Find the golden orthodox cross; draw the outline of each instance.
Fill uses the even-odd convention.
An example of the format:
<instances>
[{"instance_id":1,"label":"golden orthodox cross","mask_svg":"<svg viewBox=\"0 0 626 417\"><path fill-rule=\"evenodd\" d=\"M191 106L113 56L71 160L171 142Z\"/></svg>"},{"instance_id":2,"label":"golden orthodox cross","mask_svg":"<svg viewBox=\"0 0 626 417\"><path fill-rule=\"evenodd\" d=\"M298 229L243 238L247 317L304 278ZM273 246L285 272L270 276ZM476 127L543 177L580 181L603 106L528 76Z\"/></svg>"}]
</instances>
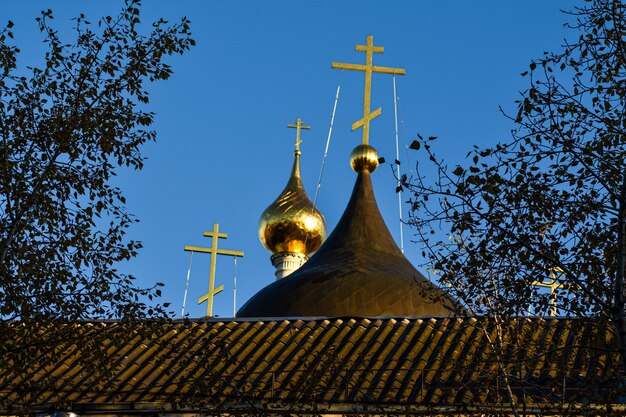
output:
<instances>
[{"instance_id":1,"label":"golden orthodox cross","mask_svg":"<svg viewBox=\"0 0 626 417\"><path fill-rule=\"evenodd\" d=\"M373 66L373 53L384 53L384 47L380 46L373 46L373 35L367 35L366 45L356 45L356 51L362 52L366 52L366 61L365 65L357 64L351 64L332 62L332 68L337 69L363 71L365 72L364 105L364 109L363 118L352 124L352 131L363 126L362 137L362 144L368 145L369 139L369 122L381 114L381 107L372 112L370 111L371 95L371 78L373 72L398 75L405 75L406 71L402 68L393 68L377 66Z\"/></svg>"},{"instance_id":2,"label":"golden orthodox cross","mask_svg":"<svg viewBox=\"0 0 626 417\"><path fill-rule=\"evenodd\" d=\"M306 126L302 124L302 119L298 118L295 125L293 124L288 124L287 127L291 128L295 128L297 129L296 134L296 142L295 144L296 152L300 152L301 137L300 133L301 129L310 130L311 128L310 126Z\"/></svg>"},{"instance_id":3,"label":"golden orthodox cross","mask_svg":"<svg viewBox=\"0 0 626 417\"><path fill-rule=\"evenodd\" d=\"M555 291L558 289L567 287L567 285L563 283L558 282L558 278L555 273L556 272L563 273L562 269L558 268L554 268L550 272L551 277L549 282L543 281L534 281L531 285L538 287L549 288L550 290L549 304L550 308L549 316L556 316L557 312L556 301L556 295Z\"/></svg>"},{"instance_id":4,"label":"golden orthodox cross","mask_svg":"<svg viewBox=\"0 0 626 417\"><path fill-rule=\"evenodd\" d=\"M193 252L210 253L211 255L210 271L208 292L198 299L198 304L200 304L207 300L207 317L212 317L213 301L213 297L222 291L224 287L223 284L216 288L215 287L215 275L217 254L239 257L243 257L245 252L221 249L218 249L218 238L227 238L228 234L219 232L219 224L215 223L212 232L204 231L203 236L212 238L212 244L211 248L200 247L198 246L184 246L184 250Z\"/></svg>"}]
</instances>

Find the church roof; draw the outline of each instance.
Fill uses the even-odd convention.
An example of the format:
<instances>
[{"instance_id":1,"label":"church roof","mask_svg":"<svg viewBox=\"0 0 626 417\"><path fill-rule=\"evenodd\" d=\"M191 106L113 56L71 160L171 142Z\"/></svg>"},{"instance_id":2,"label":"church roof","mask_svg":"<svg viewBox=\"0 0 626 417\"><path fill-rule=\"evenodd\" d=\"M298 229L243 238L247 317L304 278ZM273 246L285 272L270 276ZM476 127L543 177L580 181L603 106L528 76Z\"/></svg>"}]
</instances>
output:
<instances>
[{"instance_id":1,"label":"church roof","mask_svg":"<svg viewBox=\"0 0 626 417\"><path fill-rule=\"evenodd\" d=\"M27 332L21 323L3 324L2 332L10 342L0 346L3 360L0 364L0 414L27 412L45 414L60 410L99 415L150 413L179 415L186 412L260 414L264 412L300 414L335 413L405 413L429 411L470 413L496 409L510 412L513 401L531 410L562 414L569 406L581 413L594 407L593 414L603 414L601 404L614 403L618 360L612 324L602 320L518 318L498 322L488 318L331 318L307 318L275 320L221 320L154 323L130 323L108 322L57 325L57 332ZM36 353L23 363L13 361L17 345L28 334L37 334L37 344L28 344Z\"/></svg>"},{"instance_id":2,"label":"church roof","mask_svg":"<svg viewBox=\"0 0 626 417\"><path fill-rule=\"evenodd\" d=\"M369 172L363 169L358 175L351 198L342 216L334 230L321 247L306 264L286 278L274 282L257 293L239 310L238 317L352 316L370 317L375 316L452 316L459 310L458 303L418 272L402 253L394 241L380 213L375 199Z\"/></svg>"}]
</instances>

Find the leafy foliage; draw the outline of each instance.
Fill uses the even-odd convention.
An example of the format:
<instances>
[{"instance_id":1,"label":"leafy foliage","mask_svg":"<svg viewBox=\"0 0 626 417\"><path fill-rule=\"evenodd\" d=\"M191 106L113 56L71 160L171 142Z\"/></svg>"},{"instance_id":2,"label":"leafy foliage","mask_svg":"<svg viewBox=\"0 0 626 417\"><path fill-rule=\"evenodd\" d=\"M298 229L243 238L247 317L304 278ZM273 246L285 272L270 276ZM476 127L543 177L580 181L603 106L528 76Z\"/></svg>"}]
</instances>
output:
<instances>
[{"instance_id":1,"label":"leafy foliage","mask_svg":"<svg viewBox=\"0 0 626 417\"><path fill-rule=\"evenodd\" d=\"M426 244L426 255L443 282L459 289L459 294L476 313L526 314L532 305L540 312L547 312L550 297L536 294L531 283L549 278L553 272L567 287L558 293L576 295L557 297L561 313L576 315L602 314L612 316L615 307L613 297L617 273L618 217L624 202L626 124L625 111L626 87L625 24L624 5L619 2L595 0L571 12L576 21L571 27L580 33L576 42L566 43L561 51L548 54L530 64L529 70L521 74L529 78L529 87L518 102L518 114L511 118L515 124L511 141L484 149L476 148L468 154L469 164L451 169L434 154L431 140L420 137L412 147L426 153L440 175L432 186L424 178L404 179L404 186L413 190L411 223L416 226L421 241ZM446 238L436 239L442 231Z\"/></svg>"},{"instance_id":2,"label":"leafy foliage","mask_svg":"<svg viewBox=\"0 0 626 417\"><path fill-rule=\"evenodd\" d=\"M12 44L11 21L0 33L0 243L0 315L4 320L116 318L143 317L162 312L162 307L149 307L142 301L159 294L158 285L146 289L136 288L134 277L117 272L115 265L136 255L141 243L125 238L126 229L137 220L126 211L123 191L110 183L121 166L139 169L143 167L142 144L155 140L156 134L150 127L155 115L142 108L149 100L148 82L169 79L173 69L163 60L168 56L183 53L194 45L187 18L173 25L162 19L153 23L147 34L142 34L138 0L128 0L119 16L102 18L94 26L83 14L74 20L75 41L66 43L52 26L53 14L48 9L36 20L47 45L44 67L18 71L18 48Z\"/></svg>"},{"instance_id":3,"label":"leafy foliage","mask_svg":"<svg viewBox=\"0 0 626 417\"><path fill-rule=\"evenodd\" d=\"M575 22L568 26L579 33L577 39L531 63L528 70L521 75L529 78L529 87L518 102L518 113L510 119L514 122L511 141L486 149L474 148L466 165L450 168L434 154L431 141L420 137L412 147L426 153L438 172L438 179L431 185L422 177L403 179L403 185L413 190L411 223L417 227L419 240L425 244L424 256L471 312L493 315L528 315L532 308L537 314L546 314L554 301L560 313L573 316L597 315L612 320L619 344L621 381L626 378L626 320L624 316L624 279L626 260L626 146L626 60L625 5L615 0L590 0L570 13ZM536 292L535 283L548 280L561 284L554 297Z\"/></svg>"},{"instance_id":4,"label":"leafy foliage","mask_svg":"<svg viewBox=\"0 0 626 417\"><path fill-rule=\"evenodd\" d=\"M624 294L626 263L626 26L625 5L616 0L589 0L569 14L576 21L568 26L578 32L577 39L531 63L528 70L521 75L529 78L529 87L518 102L518 113L510 119L514 122L511 141L486 149L474 148L466 165L450 168L434 154L431 141L420 137L412 147L426 153L438 172L438 178L431 186L420 176L414 179L403 178L403 185L413 191L411 223L416 226L419 239L425 246L424 255L441 278L473 313L494 315L527 315L531 311L544 315L554 308L568 316L598 316L612 320L619 347L621 384L626 387L626 324ZM537 282L560 284L554 295L540 293L534 289Z\"/></svg>"}]
</instances>

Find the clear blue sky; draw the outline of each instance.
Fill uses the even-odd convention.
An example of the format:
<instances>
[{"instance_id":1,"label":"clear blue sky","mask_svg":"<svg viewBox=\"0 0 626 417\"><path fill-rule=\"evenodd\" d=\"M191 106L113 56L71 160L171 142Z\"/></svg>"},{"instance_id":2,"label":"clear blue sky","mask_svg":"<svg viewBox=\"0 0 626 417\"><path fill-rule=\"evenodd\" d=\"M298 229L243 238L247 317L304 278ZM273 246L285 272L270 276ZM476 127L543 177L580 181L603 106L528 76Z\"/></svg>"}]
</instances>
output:
<instances>
[{"instance_id":1,"label":"clear blue sky","mask_svg":"<svg viewBox=\"0 0 626 417\"><path fill-rule=\"evenodd\" d=\"M124 172L117 180L127 196L129 211L142 219L129 233L145 245L137 258L119 268L138 277L141 285L164 282L163 301L172 303L171 309L180 316L189 258L183 245L211 245L201 234L216 222L229 237L219 243L222 248L245 251L245 257L237 261L238 308L259 289L275 280L268 253L258 240L257 223L261 213L284 188L291 166L295 131L285 127L299 117L314 129L303 133L302 176L309 195L314 195L335 95L341 72L330 67L332 61L364 63L364 54L353 51L356 43L363 44L368 33L374 35L374 43L385 47L385 53L374 55L374 65L406 67L407 75L397 80L401 114L400 147L410 143L418 132L439 137L439 152L454 165L476 144L485 145L508 140L511 123L499 113L499 105L513 113L514 103L527 81L518 75L527 69L531 59L558 47L574 33L562 27L567 18L558 9L571 7L574 2L537 0L515 1L264 1L178 1L145 1L142 11L144 24L162 17L172 21L184 16L190 17L197 46L184 56L171 60L175 74L170 80L151 85L152 97L148 109L157 113L155 126L159 139L143 148L148 159L142 172ZM349 152L360 142L360 132L350 132L350 125L362 116L363 73L345 72L318 205L331 232L342 213L356 178L348 163ZM20 65L39 65L44 49L34 20L42 9L52 8L60 34L70 34L70 18L84 11L91 20L120 10L122 2L28 1L3 0L0 9L0 22L14 21L16 41L23 51ZM388 162L395 158L392 76L374 75L371 108L382 107L383 114L371 124L371 143ZM389 166L383 166L372 176L380 209L394 237L399 235L395 182ZM209 255L194 255L187 308L192 318L202 316L206 308L195 303L208 287ZM233 260L222 256L217 261L217 283L226 287L216 298L214 314L231 318L233 309ZM415 264L420 263L418 246L410 241L411 231L405 227L406 256ZM419 154L401 152L402 170L406 172Z\"/></svg>"}]
</instances>

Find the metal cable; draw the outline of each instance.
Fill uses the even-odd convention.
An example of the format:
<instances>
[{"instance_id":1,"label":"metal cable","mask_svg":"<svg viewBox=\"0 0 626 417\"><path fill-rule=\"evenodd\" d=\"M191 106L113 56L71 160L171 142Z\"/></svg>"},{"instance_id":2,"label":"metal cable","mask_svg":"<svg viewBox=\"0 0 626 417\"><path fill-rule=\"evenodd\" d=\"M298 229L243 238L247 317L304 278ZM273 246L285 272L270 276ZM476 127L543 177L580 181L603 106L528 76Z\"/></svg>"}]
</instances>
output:
<instances>
[{"instance_id":1,"label":"metal cable","mask_svg":"<svg viewBox=\"0 0 626 417\"><path fill-rule=\"evenodd\" d=\"M343 74L344 71L342 70L338 86L336 92L334 104L330 124L324 154L322 160L318 181L313 202L314 206L316 206L319 191L321 184L325 162L328 152L333 128L334 120L342 82Z\"/></svg>"},{"instance_id":2,"label":"metal cable","mask_svg":"<svg viewBox=\"0 0 626 417\"><path fill-rule=\"evenodd\" d=\"M184 295L183 304L181 314L181 318L184 318L185 309L186 307L186 303L188 292L188 288L190 280L190 275L192 264L193 251L190 251L190 260L188 270Z\"/></svg>"},{"instance_id":3,"label":"metal cable","mask_svg":"<svg viewBox=\"0 0 626 417\"><path fill-rule=\"evenodd\" d=\"M397 97L396 80L395 73L393 76L394 108L395 132L396 160L396 167L397 185L398 205L399 215L400 237L400 244L401 252L404 253L403 225L402 200L401 175L400 168L399 145L398 122Z\"/></svg>"},{"instance_id":4,"label":"metal cable","mask_svg":"<svg viewBox=\"0 0 626 417\"><path fill-rule=\"evenodd\" d=\"M233 280L234 278L233 295L233 318L237 317L236 316L236 302L237 282L237 256L233 256L234 262L234 275Z\"/></svg>"}]
</instances>

